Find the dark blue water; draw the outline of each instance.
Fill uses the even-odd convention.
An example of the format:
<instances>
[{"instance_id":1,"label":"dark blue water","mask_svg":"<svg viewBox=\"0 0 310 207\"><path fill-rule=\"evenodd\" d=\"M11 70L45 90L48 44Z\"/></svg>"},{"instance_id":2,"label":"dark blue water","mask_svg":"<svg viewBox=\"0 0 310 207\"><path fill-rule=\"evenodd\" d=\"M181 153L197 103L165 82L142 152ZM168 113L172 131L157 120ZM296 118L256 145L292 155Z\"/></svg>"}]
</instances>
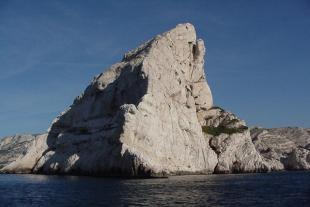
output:
<instances>
[{"instance_id":1,"label":"dark blue water","mask_svg":"<svg viewBox=\"0 0 310 207\"><path fill-rule=\"evenodd\" d=\"M166 179L136 179L128 180L84 177L66 176L19 175L0 175L0 206L112 206L238 206L285 206L289 207L306 206L310 206L310 172L287 172L285 173L255 174L223 175L193 176L185 176L173 177Z\"/></svg>"}]
</instances>

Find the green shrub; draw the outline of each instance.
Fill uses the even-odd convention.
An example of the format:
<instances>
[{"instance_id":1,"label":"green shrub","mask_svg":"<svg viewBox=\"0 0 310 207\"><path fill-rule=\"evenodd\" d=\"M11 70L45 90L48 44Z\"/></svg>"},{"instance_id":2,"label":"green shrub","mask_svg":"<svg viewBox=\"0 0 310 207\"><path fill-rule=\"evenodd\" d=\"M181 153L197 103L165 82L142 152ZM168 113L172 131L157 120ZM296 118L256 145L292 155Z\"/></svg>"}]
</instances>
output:
<instances>
[{"instance_id":1,"label":"green shrub","mask_svg":"<svg viewBox=\"0 0 310 207\"><path fill-rule=\"evenodd\" d=\"M231 122L230 120L228 124L234 124L239 122L239 120L235 118L231 120Z\"/></svg>"},{"instance_id":2,"label":"green shrub","mask_svg":"<svg viewBox=\"0 0 310 207\"><path fill-rule=\"evenodd\" d=\"M88 134L89 133L88 128L84 127L80 127L79 129L79 133L84 134Z\"/></svg>"},{"instance_id":3,"label":"green shrub","mask_svg":"<svg viewBox=\"0 0 310 207\"><path fill-rule=\"evenodd\" d=\"M222 112L225 110L218 106L213 106L209 109L218 109Z\"/></svg>"},{"instance_id":4,"label":"green shrub","mask_svg":"<svg viewBox=\"0 0 310 207\"><path fill-rule=\"evenodd\" d=\"M224 126L213 127L209 126L202 126L202 131L207 134L214 135L212 136L217 136L223 133L228 134L241 133L248 129L248 127L244 126L237 128L228 128Z\"/></svg>"}]
</instances>

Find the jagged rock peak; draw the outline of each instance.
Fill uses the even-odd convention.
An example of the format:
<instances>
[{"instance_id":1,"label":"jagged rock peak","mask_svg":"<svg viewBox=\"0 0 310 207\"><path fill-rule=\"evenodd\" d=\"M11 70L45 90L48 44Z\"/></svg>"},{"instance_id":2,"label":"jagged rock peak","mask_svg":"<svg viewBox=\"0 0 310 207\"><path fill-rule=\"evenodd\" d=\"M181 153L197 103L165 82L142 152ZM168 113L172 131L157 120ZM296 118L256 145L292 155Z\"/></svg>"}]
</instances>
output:
<instances>
[{"instance_id":1,"label":"jagged rock peak","mask_svg":"<svg viewBox=\"0 0 310 207\"><path fill-rule=\"evenodd\" d=\"M123 58L123 61L127 61L137 56L138 55L145 55L149 50L153 44L157 44L161 39L168 39L173 46L177 41L183 41L186 43L195 43L196 41L196 33L195 29L193 25L189 23L184 23L186 24L180 24L178 25L173 29L162 34L157 35L157 36L150 40L144 43L138 47L126 53Z\"/></svg>"}]
</instances>

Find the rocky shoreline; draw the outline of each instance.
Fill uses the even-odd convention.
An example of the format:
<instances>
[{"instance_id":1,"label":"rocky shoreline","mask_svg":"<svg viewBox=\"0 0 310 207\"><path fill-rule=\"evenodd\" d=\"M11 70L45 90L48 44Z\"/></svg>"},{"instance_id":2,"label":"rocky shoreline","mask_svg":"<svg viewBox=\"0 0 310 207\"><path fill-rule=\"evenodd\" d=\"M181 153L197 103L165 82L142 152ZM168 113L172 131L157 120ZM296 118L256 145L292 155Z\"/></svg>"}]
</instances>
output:
<instances>
[{"instance_id":1,"label":"rocky shoreline","mask_svg":"<svg viewBox=\"0 0 310 207\"><path fill-rule=\"evenodd\" d=\"M310 137L310 129L295 127L277 128L269 129L256 127L250 130L252 140L256 149L266 164L267 168L260 171L253 171L256 172L286 171L310 170L310 151L309 147ZM30 162L25 155L30 154L34 155L32 158L36 161L40 155L45 150L38 151L38 154L35 155L31 150L35 149L38 143L45 143L46 141L47 134L41 134L39 135L14 135L16 136L2 138L0 142L0 173L40 173L33 171L33 166L35 162ZM218 174L233 173L251 173L252 171L234 169L230 171L220 170L215 167L214 172L179 172L169 175L180 175L207 174L214 173ZM119 176L126 177L125 175L98 174L85 174L78 172L64 173L63 174L87 175L98 176ZM139 177L167 177L167 174L157 174L149 175L142 175ZM210 142L211 147L216 144ZM214 148L215 152L218 149Z\"/></svg>"}]
</instances>

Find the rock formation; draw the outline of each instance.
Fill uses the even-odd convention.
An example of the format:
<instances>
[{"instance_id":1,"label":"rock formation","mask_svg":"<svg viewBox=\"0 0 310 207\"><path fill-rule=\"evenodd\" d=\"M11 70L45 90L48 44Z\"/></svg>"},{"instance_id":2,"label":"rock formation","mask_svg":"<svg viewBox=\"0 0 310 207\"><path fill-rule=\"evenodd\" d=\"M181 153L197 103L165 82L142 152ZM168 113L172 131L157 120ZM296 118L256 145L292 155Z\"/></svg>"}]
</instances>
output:
<instances>
[{"instance_id":1,"label":"rock formation","mask_svg":"<svg viewBox=\"0 0 310 207\"><path fill-rule=\"evenodd\" d=\"M41 134L39 135L18 135L10 137L6 137L0 140L0 171L10 173L10 172L17 173L31 173L33 168L43 153L47 148L46 139L48 134Z\"/></svg>"},{"instance_id":2,"label":"rock formation","mask_svg":"<svg viewBox=\"0 0 310 207\"><path fill-rule=\"evenodd\" d=\"M211 109L198 113L199 118L206 138L209 142L212 149L216 152L218 160L214 173L224 173L259 172L263 172L268 171L268 166L264 162L261 157L256 150L252 142L249 129L246 125L245 121L239 119L232 113L224 110L218 107L212 107Z\"/></svg>"},{"instance_id":3,"label":"rock formation","mask_svg":"<svg viewBox=\"0 0 310 207\"><path fill-rule=\"evenodd\" d=\"M267 171L270 167L269 160L262 158L255 148L251 140L250 132L245 123L233 114L213 105L212 95L204 73L204 61L205 49L203 41L196 38L195 28L190 24L180 24L175 28L152 39L124 55L122 61L113 65L103 73L94 78L83 94L77 97L69 108L54 120L47 134L41 135L31 139L22 150L13 156L8 152L2 160L2 172L26 172L50 174L75 174L109 176L133 176L138 177L161 176L181 174L258 172ZM306 156L305 151L295 151L290 158L294 162ZM298 161L302 167L306 164Z\"/></svg>"},{"instance_id":4,"label":"rock formation","mask_svg":"<svg viewBox=\"0 0 310 207\"><path fill-rule=\"evenodd\" d=\"M0 144L0 168L4 167L5 166L19 158L21 156L25 155L29 146L34 139L36 137L32 135L14 135L16 136L6 137L2 138Z\"/></svg>"},{"instance_id":5,"label":"rock formation","mask_svg":"<svg viewBox=\"0 0 310 207\"><path fill-rule=\"evenodd\" d=\"M54 121L50 129L47 142L49 148L35 167L35 171L45 173L70 173L123 176L158 176L185 173L212 173L216 163L216 155L205 139L196 115L197 111L209 109L212 105L212 97L210 89L206 81L203 68L205 50L203 40L197 40L194 27L189 24L182 24L171 30L158 36L124 55L123 60L96 77L81 96L77 97L72 106Z\"/></svg>"},{"instance_id":6,"label":"rock formation","mask_svg":"<svg viewBox=\"0 0 310 207\"><path fill-rule=\"evenodd\" d=\"M306 129L294 127L288 127L286 128L276 128L272 129L256 128L251 129L251 134L253 142L256 148L262 156L267 163L271 170L310 170L310 129Z\"/></svg>"}]
</instances>

